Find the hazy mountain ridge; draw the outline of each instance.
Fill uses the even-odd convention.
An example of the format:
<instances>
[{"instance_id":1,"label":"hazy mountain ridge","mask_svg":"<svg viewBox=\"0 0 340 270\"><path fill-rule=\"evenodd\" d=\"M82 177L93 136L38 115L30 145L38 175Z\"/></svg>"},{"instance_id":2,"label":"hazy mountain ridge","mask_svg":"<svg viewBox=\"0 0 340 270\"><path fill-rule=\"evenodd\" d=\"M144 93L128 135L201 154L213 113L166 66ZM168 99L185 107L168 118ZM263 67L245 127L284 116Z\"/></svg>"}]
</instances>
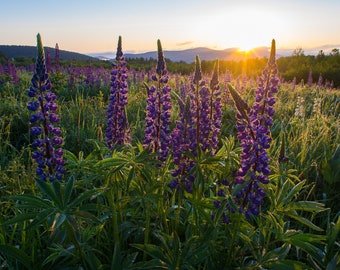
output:
<instances>
[{"instance_id":1,"label":"hazy mountain ridge","mask_svg":"<svg viewBox=\"0 0 340 270\"><path fill-rule=\"evenodd\" d=\"M248 53L242 52L237 48L230 48L222 50L216 50L203 47L181 50L164 50L165 58L169 59L174 62L178 62L183 61L187 63L195 62L195 56L198 55L201 60L213 60L217 59L222 60L237 61L245 59L246 57L255 58L259 58L268 57L270 48L268 47L261 47L255 48ZM104 52L84 54L64 50L60 50L60 59L63 60L107 60L111 61L115 59L116 55L116 52ZM35 58L37 53L36 46L16 45L0 45L0 52L3 52L7 57L12 58L24 57L27 58ZM316 55L321 49L327 54L331 52L335 48L340 48L340 45L323 45L323 46L307 49L302 49L305 55ZM138 58L151 59L149 58L157 59L157 51L149 51L151 52L135 53L127 52L123 55L127 58ZM291 56L295 49L277 49L277 57ZM44 47L45 53L50 52L51 58L55 58L55 48L48 47Z\"/></svg>"},{"instance_id":2,"label":"hazy mountain ridge","mask_svg":"<svg viewBox=\"0 0 340 270\"><path fill-rule=\"evenodd\" d=\"M217 59L222 60L231 60L238 61L246 58L247 57L256 58L269 57L270 47L261 47L255 48L248 53L242 52L237 48L230 48L222 50L216 50L203 47L199 47L195 48L183 50L164 50L164 56L172 61L177 62L182 61L190 63L195 61L195 56L198 55L201 60L213 60ZM322 49L325 53L329 53L335 48L340 48L340 44L336 45L326 45L318 47L306 49L301 48L305 55L316 55ZM151 52L137 53L131 53L127 52L123 54L127 58L143 58L148 59L150 58L157 59L157 51L149 51ZM103 52L99 53L94 53L88 54L94 57L104 60L113 60L115 57L115 52ZM282 57L291 56L297 48L293 49L277 49L277 57Z\"/></svg>"},{"instance_id":3,"label":"hazy mountain ridge","mask_svg":"<svg viewBox=\"0 0 340 270\"><path fill-rule=\"evenodd\" d=\"M0 52L2 52L9 58L16 58L20 57L29 58L36 58L37 54L37 48L36 46L16 45L0 45ZM60 50L60 60L97 60L97 59L91 56L75 52ZM55 55L55 48L48 47L44 47L45 53L50 52L51 58L54 59Z\"/></svg>"},{"instance_id":4,"label":"hazy mountain ridge","mask_svg":"<svg viewBox=\"0 0 340 270\"><path fill-rule=\"evenodd\" d=\"M169 59L175 62L183 61L189 63L195 61L195 56L198 55L201 60L213 60L217 59L222 60L234 60L236 61L244 59L246 57L258 57L260 58L269 56L269 48L263 47L257 48L248 53L240 52L238 48L230 48L222 50L215 50L203 47L196 48L183 50L164 50L164 54L165 58ZM157 59L157 51L149 51L151 52L137 53L124 53L125 58L143 58L148 59L150 58ZM114 52L107 52L105 53L94 53L89 55L105 60L112 60L116 57Z\"/></svg>"}]
</instances>

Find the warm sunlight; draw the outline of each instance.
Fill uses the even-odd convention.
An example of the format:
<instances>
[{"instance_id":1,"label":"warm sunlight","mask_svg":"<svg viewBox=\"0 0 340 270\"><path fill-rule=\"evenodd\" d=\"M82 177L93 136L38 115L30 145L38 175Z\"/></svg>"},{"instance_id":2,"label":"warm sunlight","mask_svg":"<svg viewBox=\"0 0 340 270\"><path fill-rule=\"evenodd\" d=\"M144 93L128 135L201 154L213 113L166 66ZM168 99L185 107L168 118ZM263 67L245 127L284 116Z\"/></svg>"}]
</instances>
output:
<instances>
[{"instance_id":1,"label":"warm sunlight","mask_svg":"<svg viewBox=\"0 0 340 270\"><path fill-rule=\"evenodd\" d=\"M258 47L260 46L254 46L250 44L247 45L246 43L245 45L241 45L238 47L238 51L241 52L246 53L246 54L251 52L254 48Z\"/></svg>"},{"instance_id":2,"label":"warm sunlight","mask_svg":"<svg viewBox=\"0 0 340 270\"><path fill-rule=\"evenodd\" d=\"M277 33L280 31L282 37L291 29L289 21L273 12L269 7L267 8L259 9L253 6L244 6L242 7L234 7L228 10L228 15L226 15L225 11L219 10L210 16L207 25L200 28L200 33L204 32L206 35L206 40L215 41L216 47L223 48L238 48L240 52L248 52L252 49L260 47L269 47L272 39L277 37Z\"/></svg>"}]
</instances>

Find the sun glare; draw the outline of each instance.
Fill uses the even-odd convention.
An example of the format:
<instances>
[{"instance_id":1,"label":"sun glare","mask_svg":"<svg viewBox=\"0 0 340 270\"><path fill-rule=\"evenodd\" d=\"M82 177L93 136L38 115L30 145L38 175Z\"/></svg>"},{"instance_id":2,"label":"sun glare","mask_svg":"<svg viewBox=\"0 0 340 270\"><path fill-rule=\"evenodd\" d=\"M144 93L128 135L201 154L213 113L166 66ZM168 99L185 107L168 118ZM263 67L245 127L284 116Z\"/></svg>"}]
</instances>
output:
<instances>
[{"instance_id":1,"label":"sun glare","mask_svg":"<svg viewBox=\"0 0 340 270\"><path fill-rule=\"evenodd\" d=\"M255 46L248 44L249 45L245 44L247 45L242 45L238 47L238 51L241 52L248 53L252 51L250 50L252 50L257 46Z\"/></svg>"}]
</instances>

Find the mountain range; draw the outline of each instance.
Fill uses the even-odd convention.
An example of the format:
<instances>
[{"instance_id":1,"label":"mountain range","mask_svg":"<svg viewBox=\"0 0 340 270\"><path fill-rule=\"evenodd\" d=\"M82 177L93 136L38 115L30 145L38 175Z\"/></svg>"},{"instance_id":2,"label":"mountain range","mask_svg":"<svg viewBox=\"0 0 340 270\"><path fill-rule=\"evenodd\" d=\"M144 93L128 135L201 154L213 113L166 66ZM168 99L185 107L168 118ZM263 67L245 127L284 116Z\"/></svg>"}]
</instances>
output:
<instances>
[{"instance_id":1,"label":"mountain range","mask_svg":"<svg viewBox=\"0 0 340 270\"><path fill-rule=\"evenodd\" d=\"M203 47L199 47L197 48L188 49L184 50L164 50L164 54L165 58L169 59L174 62L178 62L183 61L189 63L194 62L197 54L201 60L212 60L216 59L223 60L234 60L236 61L244 59L246 57L258 57L260 58L269 56L269 48L265 47L261 47L254 49L247 53L239 51L239 48L230 48L222 50L215 50ZM157 59L157 51L149 51L151 52L137 53L124 53L125 58L138 58L151 59L149 58ZM89 55L105 60L111 60L115 58L115 53L111 52L104 53L94 53Z\"/></svg>"},{"instance_id":2,"label":"mountain range","mask_svg":"<svg viewBox=\"0 0 340 270\"><path fill-rule=\"evenodd\" d=\"M238 61L247 58L256 58L269 57L270 47L261 47L255 48L247 52L243 52L236 48L230 48L222 50L216 50L203 47L198 47L200 48L195 48L183 50L164 50L164 56L172 61L177 62L182 61L190 63L195 61L195 56L198 55L201 60L213 60L217 59L222 60L231 60ZM326 53L332 52L330 51L335 48L340 48L340 44L336 45L326 45L305 50L303 50L305 55L316 55L321 49ZM130 53L128 52L124 53L125 58L143 58L148 59L150 58L157 59L157 51L149 51L151 52L135 53ZM112 60L116 57L115 52L103 52L99 53L92 53L88 55L104 60ZM281 57L290 56L293 54L295 49L277 49L277 57Z\"/></svg>"},{"instance_id":3,"label":"mountain range","mask_svg":"<svg viewBox=\"0 0 340 270\"><path fill-rule=\"evenodd\" d=\"M164 57L174 62L178 62L183 61L189 63L194 62L197 54L201 60L213 60L217 59L222 60L231 60L238 61L247 58L261 58L269 56L269 47L261 47L255 48L248 52L243 52L236 48L230 48L222 50L216 50L203 47L195 48L183 50L164 50ZM110 61L114 60L116 56L116 52L104 52L84 54L62 50L60 50L60 60L80 60L85 61L89 60L93 61L98 60L106 60ZM35 46L5 45L0 45L0 51L9 58L17 58L19 57L32 58L36 57L37 50ZM303 50L305 55L315 55L322 50L327 54L335 48L340 48L340 45L324 45L324 46L312 48L307 50ZM149 58L157 59L157 51L149 51L151 52L136 53L124 52L125 58L138 58L151 59ZM295 49L277 49L277 57L283 57L292 55ZM51 58L55 58L55 48L48 47L44 47L45 53L50 52Z\"/></svg>"}]
</instances>

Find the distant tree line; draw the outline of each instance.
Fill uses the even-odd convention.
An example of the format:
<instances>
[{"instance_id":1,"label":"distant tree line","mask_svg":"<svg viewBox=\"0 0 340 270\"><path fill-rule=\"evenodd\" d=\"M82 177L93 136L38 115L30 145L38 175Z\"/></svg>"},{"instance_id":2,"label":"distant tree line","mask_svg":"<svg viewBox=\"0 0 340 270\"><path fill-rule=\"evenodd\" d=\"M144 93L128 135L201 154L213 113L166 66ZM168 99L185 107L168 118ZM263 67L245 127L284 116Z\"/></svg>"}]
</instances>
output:
<instances>
[{"instance_id":1,"label":"distant tree line","mask_svg":"<svg viewBox=\"0 0 340 270\"><path fill-rule=\"evenodd\" d=\"M299 49L295 50L292 56L279 58L277 62L280 75L287 81L291 81L295 78L297 82L303 81L307 82L309 74L311 73L313 77L313 83L317 82L321 74L324 81L328 80L329 82L333 82L335 87L340 87L340 56L339 49L334 48L330 53L326 55L322 50L315 56L309 55L305 55L303 50Z\"/></svg>"},{"instance_id":2,"label":"distant tree line","mask_svg":"<svg viewBox=\"0 0 340 270\"><path fill-rule=\"evenodd\" d=\"M280 76L287 82L295 80L298 83L302 81L306 82L312 73L313 81L315 84L321 75L324 81L332 82L335 87L340 87L340 54L339 49L334 48L329 54L325 54L322 50L316 55L305 55L303 49L296 49L291 56L278 58L277 63ZM235 78L242 76L252 77L256 78L261 72L269 59L263 58L250 58L245 60L235 61L219 61L220 73L229 72ZM98 60L93 58L85 60L60 60L60 66L86 66L103 67L109 69L111 68L111 61ZM157 60L150 58L127 58L127 64L129 69L150 71L156 66ZM178 62L174 62L166 58L167 68L169 72L178 73L188 75L193 73L195 66L194 62L188 63L182 61ZM35 58L19 57L9 59L15 66L27 66L35 63ZM214 61L201 60L202 72L208 74L212 73L213 69ZM8 65L9 58L4 53L0 51L0 65Z\"/></svg>"}]
</instances>

